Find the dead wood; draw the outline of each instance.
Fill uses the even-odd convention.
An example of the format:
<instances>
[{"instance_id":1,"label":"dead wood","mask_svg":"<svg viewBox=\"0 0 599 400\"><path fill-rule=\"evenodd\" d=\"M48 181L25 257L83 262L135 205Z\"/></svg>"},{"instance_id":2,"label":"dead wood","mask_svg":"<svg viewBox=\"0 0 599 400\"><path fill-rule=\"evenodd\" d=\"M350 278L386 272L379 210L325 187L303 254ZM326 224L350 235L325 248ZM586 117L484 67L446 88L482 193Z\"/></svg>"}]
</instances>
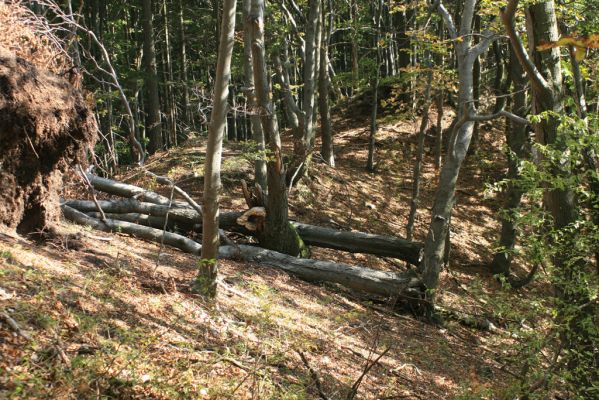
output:
<instances>
[{"instance_id":1,"label":"dead wood","mask_svg":"<svg viewBox=\"0 0 599 400\"><path fill-rule=\"evenodd\" d=\"M300 236L306 244L318 247L330 248L355 253L363 253L400 259L414 265L418 265L422 244L408 241L402 238L358 232L341 231L292 221L291 223L297 230ZM199 229L198 225L202 225L202 220L198 213L188 208L174 208L169 211L169 207L128 199L130 200L106 201L98 201L105 213L121 214L138 213L164 218L168 211L170 219L183 229L194 230ZM244 214L240 212L222 212L219 219L219 225L221 229L248 234L255 234L256 230L242 226L245 222L240 225L238 219ZM86 213L97 211L96 205L92 201L70 200L64 204ZM130 221L129 217L123 220Z\"/></svg>"},{"instance_id":2,"label":"dead wood","mask_svg":"<svg viewBox=\"0 0 599 400\"><path fill-rule=\"evenodd\" d=\"M134 198L141 201L166 206L170 205L170 199L166 197L149 190L133 185L120 182L88 173L87 176L89 180L95 189L110 194L127 198ZM186 202L174 201L172 205L181 208L192 208Z\"/></svg>"},{"instance_id":3,"label":"dead wood","mask_svg":"<svg viewBox=\"0 0 599 400\"><path fill-rule=\"evenodd\" d=\"M219 251L219 257L230 259L240 259L263 266L280 269L307 281L337 283L347 288L385 296L394 296L411 287L420 287L420 281L413 273L400 274L360 267L356 267L345 264L307 259L300 259L274 251L246 245L235 245L233 246L220 246ZM104 222L91 217L64 204L62 207L65 217L73 222L100 230L118 232L129 234L148 240L159 243L163 240L165 244L195 255L201 255L201 245L196 242L181 235L129 222L108 219Z\"/></svg>"}]
</instances>

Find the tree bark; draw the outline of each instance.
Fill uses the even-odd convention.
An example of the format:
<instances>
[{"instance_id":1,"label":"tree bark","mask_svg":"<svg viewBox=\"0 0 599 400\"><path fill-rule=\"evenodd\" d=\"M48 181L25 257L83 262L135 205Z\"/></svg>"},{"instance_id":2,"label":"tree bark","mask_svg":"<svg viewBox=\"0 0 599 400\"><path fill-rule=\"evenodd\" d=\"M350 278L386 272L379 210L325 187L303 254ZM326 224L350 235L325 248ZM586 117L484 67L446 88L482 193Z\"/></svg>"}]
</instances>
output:
<instances>
[{"instance_id":1,"label":"tree bark","mask_svg":"<svg viewBox=\"0 0 599 400\"><path fill-rule=\"evenodd\" d=\"M153 20L152 0L142 0L143 22L143 49L144 83L146 95L145 107L146 115L146 131L149 141L147 149L150 155L163 148L162 130L160 112L160 104L155 50L153 28Z\"/></svg>"},{"instance_id":2,"label":"tree bark","mask_svg":"<svg viewBox=\"0 0 599 400\"><path fill-rule=\"evenodd\" d=\"M255 92L255 86L254 82L252 61L251 36L251 21L249 17L251 10L251 0L243 0L244 36L244 56L243 65L246 84L246 94L248 106L250 110L250 119L252 139L256 144L259 151L263 153L265 150L265 140L259 114L257 112L257 104ZM261 154L259 159L255 160L255 181L265 190L267 190L267 174L266 163L264 154Z\"/></svg>"},{"instance_id":3,"label":"tree bark","mask_svg":"<svg viewBox=\"0 0 599 400\"><path fill-rule=\"evenodd\" d=\"M267 165L268 194L266 207L267 213L264 231L261 235L260 242L265 247L295 256L302 254L305 250L305 245L293 227L288 222L288 194L286 185L285 166L283 162L280 137L277 119L270 93L265 56L264 29L264 0L252 0L250 16L251 23L252 51L253 71L256 90L257 103L263 128L271 155Z\"/></svg>"},{"instance_id":4,"label":"tree bark","mask_svg":"<svg viewBox=\"0 0 599 400\"><path fill-rule=\"evenodd\" d=\"M209 297L216 297L217 286L219 235L219 208L220 192L222 188L220 173L221 172L222 146L227 113L232 53L233 53L236 5L236 0L224 0L221 25L219 46L212 111L208 135L205 164L204 168L205 172L203 200L203 214L202 247L199 273L193 289Z\"/></svg>"}]
</instances>

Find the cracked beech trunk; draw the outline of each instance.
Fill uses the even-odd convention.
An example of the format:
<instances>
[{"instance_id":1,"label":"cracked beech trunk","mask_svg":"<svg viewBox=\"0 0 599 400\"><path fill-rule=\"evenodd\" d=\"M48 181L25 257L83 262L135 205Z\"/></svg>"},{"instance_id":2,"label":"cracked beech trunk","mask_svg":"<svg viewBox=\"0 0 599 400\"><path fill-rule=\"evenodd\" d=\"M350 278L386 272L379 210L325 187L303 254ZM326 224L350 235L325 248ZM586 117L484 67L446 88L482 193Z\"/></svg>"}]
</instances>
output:
<instances>
[{"instance_id":1,"label":"cracked beech trunk","mask_svg":"<svg viewBox=\"0 0 599 400\"><path fill-rule=\"evenodd\" d=\"M260 115L262 126L271 155L270 159L267 164L267 178L268 194L266 208L267 213L264 230L259 236L260 244L270 249L295 256L305 253L306 247L298 234L288 221L288 195L285 176L285 168L282 157L281 143L277 119L270 93L265 55L264 28L264 0L252 0L249 21L251 39L253 72L257 104Z\"/></svg>"}]
</instances>

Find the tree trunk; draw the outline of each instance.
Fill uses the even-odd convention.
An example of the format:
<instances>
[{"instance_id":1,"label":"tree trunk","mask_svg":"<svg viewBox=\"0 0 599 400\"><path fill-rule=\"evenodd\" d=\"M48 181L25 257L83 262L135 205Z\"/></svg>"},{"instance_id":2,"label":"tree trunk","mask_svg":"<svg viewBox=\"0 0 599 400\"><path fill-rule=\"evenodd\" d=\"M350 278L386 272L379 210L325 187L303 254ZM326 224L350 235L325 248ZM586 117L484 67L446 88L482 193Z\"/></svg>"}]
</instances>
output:
<instances>
[{"instance_id":1,"label":"tree trunk","mask_svg":"<svg viewBox=\"0 0 599 400\"><path fill-rule=\"evenodd\" d=\"M252 0L250 16L251 23L252 53L253 70L258 109L261 117L262 127L266 136L268 147L271 153L267 166L267 174L268 194L266 208L267 213L264 230L260 238L261 244L265 247L295 256L305 253L306 249L303 242L293 227L288 222L288 205L285 169L283 161L278 123L270 92L265 57L264 28L264 0Z\"/></svg>"},{"instance_id":2,"label":"tree trunk","mask_svg":"<svg viewBox=\"0 0 599 400\"><path fill-rule=\"evenodd\" d=\"M425 139L429 121L429 116L432 79L432 73L429 69L427 80L427 83L424 95L424 102L422 112L422 118L419 130L417 154L416 155L416 161L414 166L412 188L412 195L410 211L406 228L406 237L408 241L411 241L413 237L413 230L417 211L419 203L420 191L420 186L421 172L423 160ZM425 57L430 57L430 55L426 53ZM424 64L428 64L427 60Z\"/></svg>"},{"instance_id":3,"label":"tree trunk","mask_svg":"<svg viewBox=\"0 0 599 400\"><path fill-rule=\"evenodd\" d=\"M447 16L447 12L443 15L444 6L439 2L438 9L444 17L446 27L450 30L450 36L455 40L458 36L463 39L454 44L458 65L459 92L458 97L458 120L450 139L450 145L446 160L442 167L432 212L432 216L428 234L425 242L422 262L420 267L423 278L423 283L427 291L426 296L432 303L437 286L444 257L451 213L454 205L455 191L460 169L467 153L472 135L474 122L468 120L468 108L473 100L473 67L475 56L471 47L471 28L476 0L465 0L459 31Z\"/></svg>"},{"instance_id":4,"label":"tree trunk","mask_svg":"<svg viewBox=\"0 0 599 400\"><path fill-rule=\"evenodd\" d=\"M146 97L145 105L146 119L146 134L149 140L147 148L148 152L152 154L163 148L162 130L160 112L160 104L155 50L153 28L153 20L152 0L142 0L143 18L143 50L144 82Z\"/></svg>"},{"instance_id":5,"label":"tree trunk","mask_svg":"<svg viewBox=\"0 0 599 400\"><path fill-rule=\"evenodd\" d=\"M319 43L318 39L319 33L319 25L321 10L321 0L309 0L309 11L306 23L305 48L303 71L303 93L302 110L303 124L299 124L303 127L302 136L294 138L294 147L292 160L289 164L287 177L290 182L294 179L300 179L306 172L310 164L314 141L314 115L316 99L316 91L318 63Z\"/></svg>"},{"instance_id":6,"label":"tree trunk","mask_svg":"<svg viewBox=\"0 0 599 400\"><path fill-rule=\"evenodd\" d=\"M194 286L195 290L209 297L215 297L217 286L216 280L218 269L219 225L219 200L222 187L220 174L221 166L223 138L226 120L233 48L234 43L236 4L236 0L224 0L219 46L213 102L213 107L209 129L204 170L205 170L203 201L203 214L202 247L199 273Z\"/></svg>"},{"instance_id":7,"label":"tree trunk","mask_svg":"<svg viewBox=\"0 0 599 400\"><path fill-rule=\"evenodd\" d=\"M376 54L376 64L375 77L372 82L373 100L371 114L371 119L369 140L368 149L367 164L366 169L370 172L375 172L376 135L378 128L377 120L378 110L378 94L380 78L381 58L380 38L381 30L381 21L383 1L379 0L377 7L376 28L375 42Z\"/></svg>"},{"instance_id":8,"label":"tree trunk","mask_svg":"<svg viewBox=\"0 0 599 400\"><path fill-rule=\"evenodd\" d=\"M529 158L528 137L528 126L507 120L505 132L509 150L508 155L508 170L507 177L509 182L505 192L505 203L504 208L505 216L501 218L501 232L499 242L500 251L494 255L490 270L495 274L510 275L510 267L513 257L517 234L517 229L514 219L518 211L523 193L520 188L511 182L519 177L520 161ZM512 112L521 117L526 117L527 111L528 98L526 90L527 80L523 70L513 51L511 49L509 64L509 79L513 82Z\"/></svg>"},{"instance_id":9,"label":"tree trunk","mask_svg":"<svg viewBox=\"0 0 599 400\"><path fill-rule=\"evenodd\" d=\"M325 19L323 10L323 32L320 50L319 85L319 106L321 134L321 155L327 165L335 167L334 150L331 123L330 107L329 103L331 82L328 68L329 62L329 47L331 34L333 27L333 16L332 1L329 1L330 9L329 8L330 17L328 25L324 23Z\"/></svg>"},{"instance_id":10,"label":"tree trunk","mask_svg":"<svg viewBox=\"0 0 599 400\"><path fill-rule=\"evenodd\" d=\"M180 76L179 80L182 86L183 105L182 103L184 120L186 125L180 134L180 140L185 141L188 137L188 131L189 127L194 125L194 119L191 112L189 91L188 84L187 50L183 8L182 0L177 0L178 16L178 26L179 52Z\"/></svg>"},{"instance_id":11,"label":"tree trunk","mask_svg":"<svg viewBox=\"0 0 599 400\"><path fill-rule=\"evenodd\" d=\"M251 21L249 17L251 9L251 0L243 0L244 36L244 57L243 64L247 90L246 91L247 102L250 110L250 119L252 139L256 144L259 151L263 153L265 149L265 140L259 115L256 108L257 106L255 91L252 62L251 35ZM262 153L259 158L255 162L255 181L265 190L267 190L267 175L266 162Z\"/></svg>"}]
</instances>

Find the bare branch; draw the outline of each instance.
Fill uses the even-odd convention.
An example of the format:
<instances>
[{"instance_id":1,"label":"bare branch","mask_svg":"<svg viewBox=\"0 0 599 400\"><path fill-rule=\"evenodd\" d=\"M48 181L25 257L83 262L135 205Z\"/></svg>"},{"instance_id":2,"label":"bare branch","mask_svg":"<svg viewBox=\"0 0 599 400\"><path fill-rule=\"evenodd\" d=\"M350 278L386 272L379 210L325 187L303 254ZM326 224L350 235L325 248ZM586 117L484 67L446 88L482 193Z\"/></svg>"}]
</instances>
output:
<instances>
[{"instance_id":1,"label":"bare branch","mask_svg":"<svg viewBox=\"0 0 599 400\"><path fill-rule=\"evenodd\" d=\"M498 40L501 36L498 35L490 31L486 31L481 34L482 40L475 46L470 49L470 54L475 58L483 54L489 47L494 41Z\"/></svg>"},{"instance_id":2,"label":"bare branch","mask_svg":"<svg viewBox=\"0 0 599 400\"><path fill-rule=\"evenodd\" d=\"M446 27L447 27L450 37L455 41L458 37L458 32L455 24L451 15L440 0L438 0L430 6L432 8L436 7L437 11L443 19Z\"/></svg>"},{"instance_id":3,"label":"bare branch","mask_svg":"<svg viewBox=\"0 0 599 400\"><path fill-rule=\"evenodd\" d=\"M501 12L501 17L512 46L520 63L525 71L529 79L534 90L542 94L551 94L551 87L538 70L530 58L528 53L524 47L522 40L516 30L514 21L515 15L519 2L519 0L508 0L508 4Z\"/></svg>"}]
</instances>

